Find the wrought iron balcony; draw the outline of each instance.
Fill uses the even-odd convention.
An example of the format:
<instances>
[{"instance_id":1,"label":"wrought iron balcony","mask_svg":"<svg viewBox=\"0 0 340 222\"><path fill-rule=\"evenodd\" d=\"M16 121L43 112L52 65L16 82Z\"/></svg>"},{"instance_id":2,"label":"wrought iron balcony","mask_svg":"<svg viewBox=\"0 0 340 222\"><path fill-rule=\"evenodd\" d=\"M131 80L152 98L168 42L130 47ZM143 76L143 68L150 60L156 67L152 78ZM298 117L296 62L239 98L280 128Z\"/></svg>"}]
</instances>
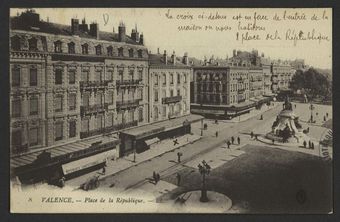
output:
<instances>
[{"instance_id":1,"label":"wrought iron balcony","mask_svg":"<svg viewBox=\"0 0 340 222\"><path fill-rule=\"evenodd\" d=\"M81 106L80 112L82 116L85 115L87 115L95 113L104 112L107 108L108 110L108 104L106 103L102 104L98 104L87 106Z\"/></svg>"},{"instance_id":2,"label":"wrought iron balcony","mask_svg":"<svg viewBox=\"0 0 340 222\"><path fill-rule=\"evenodd\" d=\"M162 103L165 104L180 102L182 100L182 96L174 96L170 97L162 98Z\"/></svg>"},{"instance_id":3,"label":"wrought iron balcony","mask_svg":"<svg viewBox=\"0 0 340 222\"><path fill-rule=\"evenodd\" d=\"M117 100L116 105L117 109L126 109L134 107L139 106L139 101L140 103L141 99L136 99L134 100L118 101Z\"/></svg>"},{"instance_id":4,"label":"wrought iron balcony","mask_svg":"<svg viewBox=\"0 0 340 222\"><path fill-rule=\"evenodd\" d=\"M136 120L134 121L129 122L125 123L122 123L110 126L103 128L93 130L85 132L80 132L80 139L89 137L106 133L109 133L117 131L123 129L133 127L138 125L138 121Z\"/></svg>"},{"instance_id":5,"label":"wrought iron balcony","mask_svg":"<svg viewBox=\"0 0 340 222\"><path fill-rule=\"evenodd\" d=\"M112 82L112 80L106 80L102 81L80 81L80 88L99 88L108 86L108 83Z\"/></svg>"},{"instance_id":6,"label":"wrought iron balcony","mask_svg":"<svg viewBox=\"0 0 340 222\"><path fill-rule=\"evenodd\" d=\"M132 79L128 80L116 80L116 85L119 87L136 86L139 85L142 81L142 79Z\"/></svg>"}]
</instances>

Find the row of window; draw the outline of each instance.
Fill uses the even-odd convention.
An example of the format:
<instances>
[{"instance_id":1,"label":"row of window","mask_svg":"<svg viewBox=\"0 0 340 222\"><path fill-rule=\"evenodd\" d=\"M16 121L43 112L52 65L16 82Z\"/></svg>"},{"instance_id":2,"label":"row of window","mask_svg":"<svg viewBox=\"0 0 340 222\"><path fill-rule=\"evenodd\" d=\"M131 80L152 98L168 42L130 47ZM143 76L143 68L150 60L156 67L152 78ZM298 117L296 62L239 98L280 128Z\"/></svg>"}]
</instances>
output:
<instances>
[{"instance_id":1,"label":"row of window","mask_svg":"<svg viewBox=\"0 0 340 222\"><path fill-rule=\"evenodd\" d=\"M22 46L21 39L17 36L13 36L11 39L11 49L17 51L21 50ZM31 51L37 51L38 49L38 43L37 45L38 40L34 37L28 39L28 49ZM54 43L54 52L58 53L62 53L62 46L63 42L59 40L55 42ZM77 53L76 52L75 47L75 43L73 42L69 42L71 43L67 43L68 51L68 53L73 54ZM90 53L89 52L89 44L85 43L81 45L81 53L85 55ZM103 54L103 50L101 45L97 45L96 47L95 45L95 54L97 55L101 55ZM109 56L113 56L113 47L109 45L106 49L106 54ZM125 48L122 47L118 48L118 56L123 57L124 55L124 49ZM134 48L129 48L128 53L129 57L134 57ZM144 50L141 49L137 50L137 54L138 58L142 58L143 56L143 51Z\"/></svg>"},{"instance_id":2,"label":"row of window","mask_svg":"<svg viewBox=\"0 0 340 222\"><path fill-rule=\"evenodd\" d=\"M21 100L19 99L15 99L11 101L12 109L12 117L21 117L22 113ZM29 100L29 115L38 115L39 109L39 101L37 97L31 97Z\"/></svg>"},{"instance_id":3,"label":"row of window","mask_svg":"<svg viewBox=\"0 0 340 222\"><path fill-rule=\"evenodd\" d=\"M12 74L11 83L13 87L16 87L21 85L21 71L19 67L14 66L12 69ZM29 71L29 85L32 86L36 86L38 85L38 81L37 68L30 68Z\"/></svg>"},{"instance_id":4,"label":"row of window","mask_svg":"<svg viewBox=\"0 0 340 222\"><path fill-rule=\"evenodd\" d=\"M154 101L157 102L159 101L159 95L158 90L154 90ZM166 91L164 90L162 90L162 98L166 98ZM172 88L170 91L170 97L173 97L174 95L174 91ZM181 94L181 90L179 89L177 89L177 96L180 96ZM184 94L186 97L186 90L184 90Z\"/></svg>"},{"instance_id":5,"label":"row of window","mask_svg":"<svg viewBox=\"0 0 340 222\"><path fill-rule=\"evenodd\" d=\"M159 114L162 114L162 117L166 117L166 107L168 106L162 106L162 112L160 112L158 106L154 106L154 113L153 111L154 118L156 121L159 117ZM176 106L172 105L169 106L169 114L170 116L174 114L176 113L174 112L180 112L182 109L182 104L178 103ZM186 103L184 103L183 111L184 110L186 110Z\"/></svg>"},{"instance_id":6,"label":"row of window","mask_svg":"<svg viewBox=\"0 0 340 222\"><path fill-rule=\"evenodd\" d=\"M165 85L166 85L166 74L162 74L162 84ZM158 85L159 83L159 79L158 75L155 75L154 82L155 85ZM170 84L174 84L174 74L171 73L170 76ZM181 82L181 76L178 72L177 77L177 83L180 84ZM187 75L183 75L184 81L184 83L187 83Z\"/></svg>"}]
</instances>

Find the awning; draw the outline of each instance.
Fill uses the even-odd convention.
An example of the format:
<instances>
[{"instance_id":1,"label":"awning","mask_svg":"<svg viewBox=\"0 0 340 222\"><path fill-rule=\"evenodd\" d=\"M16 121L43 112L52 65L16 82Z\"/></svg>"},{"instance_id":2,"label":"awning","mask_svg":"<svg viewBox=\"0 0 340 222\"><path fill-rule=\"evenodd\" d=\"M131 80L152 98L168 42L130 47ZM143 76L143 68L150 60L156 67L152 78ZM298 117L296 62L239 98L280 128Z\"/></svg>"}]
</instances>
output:
<instances>
[{"instance_id":1,"label":"awning","mask_svg":"<svg viewBox=\"0 0 340 222\"><path fill-rule=\"evenodd\" d=\"M156 143L160 141L161 140L157 137L147 140L145 140L146 145L149 146Z\"/></svg>"},{"instance_id":2,"label":"awning","mask_svg":"<svg viewBox=\"0 0 340 222\"><path fill-rule=\"evenodd\" d=\"M109 158L115 157L116 155L116 149L112 149L114 150L107 151L102 153L78 160L64 164L63 163L62 168L64 175L65 175L78 171L97 165L101 163L103 163Z\"/></svg>"},{"instance_id":3,"label":"awning","mask_svg":"<svg viewBox=\"0 0 340 222\"><path fill-rule=\"evenodd\" d=\"M152 123L147 125L136 127L134 128L121 131L120 135L126 135L132 137L136 139L141 139L149 136L156 135L161 132L164 132L170 129L173 129L177 128L185 126L183 125L188 125L188 123L191 123L199 121L204 118L205 117L203 117L199 115L190 114L188 115L179 117L174 119L161 121L160 122Z\"/></svg>"}]
</instances>

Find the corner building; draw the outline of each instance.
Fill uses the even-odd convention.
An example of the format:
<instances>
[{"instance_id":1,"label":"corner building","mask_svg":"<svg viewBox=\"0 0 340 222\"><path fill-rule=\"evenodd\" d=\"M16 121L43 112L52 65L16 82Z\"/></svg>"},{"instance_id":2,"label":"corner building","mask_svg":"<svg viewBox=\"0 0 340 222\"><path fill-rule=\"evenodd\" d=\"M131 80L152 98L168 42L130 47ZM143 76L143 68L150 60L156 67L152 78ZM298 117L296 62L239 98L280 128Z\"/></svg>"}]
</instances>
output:
<instances>
[{"instance_id":1,"label":"corner building","mask_svg":"<svg viewBox=\"0 0 340 222\"><path fill-rule=\"evenodd\" d=\"M81 158L104 153L110 151L108 158L119 158L119 139L111 134L122 129L140 125L148 122L148 53L144 43L143 34L139 35L137 28L132 30L131 36L127 35L124 23L120 23L118 33L103 32L99 30L99 24L93 23L88 25L84 18L80 24L78 19L72 19L70 26L41 21L39 15L32 10L28 10L20 15L10 19L10 99L11 121L10 125L11 139L11 153L12 157L11 166L18 175L25 174L33 175L38 167L37 162L42 158L47 162L54 162L59 166Z\"/></svg>"}]
</instances>

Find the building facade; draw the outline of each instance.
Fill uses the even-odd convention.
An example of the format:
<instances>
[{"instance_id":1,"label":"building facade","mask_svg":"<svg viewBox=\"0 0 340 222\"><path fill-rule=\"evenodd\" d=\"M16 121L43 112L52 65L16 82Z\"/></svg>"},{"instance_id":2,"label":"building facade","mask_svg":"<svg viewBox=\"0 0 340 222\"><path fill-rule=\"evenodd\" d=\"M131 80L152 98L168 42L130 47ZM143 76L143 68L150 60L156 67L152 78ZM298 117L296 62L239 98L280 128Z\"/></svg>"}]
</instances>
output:
<instances>
[{"instance_id":1,"label":"building facade","mask_svg":"<svg viewBox=\"0 0 340 222\"><path fill-rule=\"evenodd\" d=\"M155 122L190 114L190 77L192 74L192 69L188 62L188 57L186 53L182 60L176 57L175 53L168 57L166 50L163 55L159 54L151 54L150 57L149 73L150 77L150 121Z\"/></svg>"}]
</instances>

